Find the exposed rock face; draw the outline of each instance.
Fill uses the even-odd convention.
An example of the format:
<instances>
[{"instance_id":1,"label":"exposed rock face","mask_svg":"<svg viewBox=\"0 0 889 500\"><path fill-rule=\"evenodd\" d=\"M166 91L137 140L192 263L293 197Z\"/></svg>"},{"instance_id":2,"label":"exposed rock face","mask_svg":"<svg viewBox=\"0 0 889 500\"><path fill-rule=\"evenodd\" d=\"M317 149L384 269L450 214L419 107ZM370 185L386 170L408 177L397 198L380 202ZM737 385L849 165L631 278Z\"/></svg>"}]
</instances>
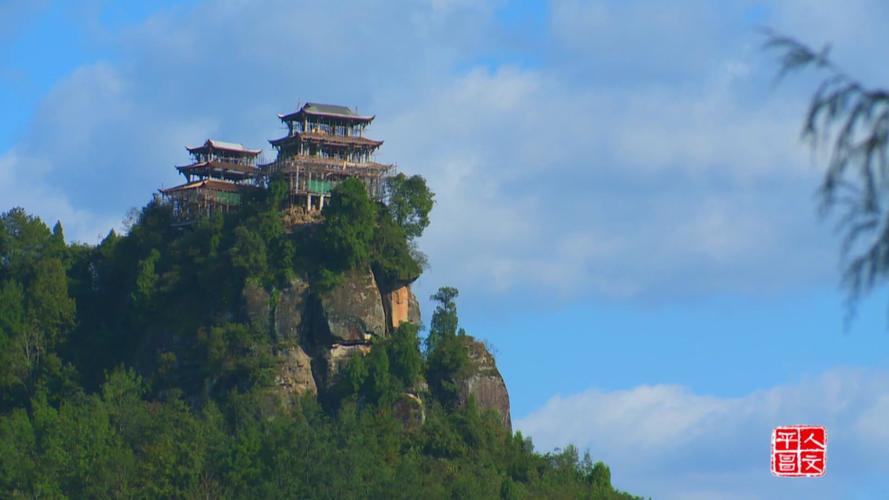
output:
<instances>
[{"instance_id":1,"label":"exposed rock face","mask_svg":"<svg viewBox=\"0 0 889 500\"><path fill-rule=\"evenodd\" d=\"M320 294L321 318L321 327L332 339L332 343L356 343L369 341L373 336L382 337L386 335L386 318L382 303L381 296L373 275L369 270L348 273L341 284L326 293Z\"/></svg>"},{"instance_id":2,"label":"exposed rock face","mask_svg":"<svg viewBox=\"0 0 889 500\"><path fill-rule=\"evenodd\" d=\"M409 299L408 316L407 321L419 326L422 320L421 312L419 303L416 296L411 292L409 294Z\"/></svg>"},{"instance_id":3,"label":"exposed rock face","mask_svg":"<svg viewBox=\"0 0 889 500\"><path fill-rule=\"evenodd\" d=\"M272 311L271 297L268 291L253 279L247 281L242 292L244 311L251 324L263 332L272 332L278 340L298 342L300 329L303 321L309 288L307 283L299 278L294 278L287 287L279 292L277 303Z\"/></svg>"},{"instance_id":4,"label":"exposed rock face","mask_svg":"<svg viewBox=\"0 0 889 500\"><path fill-rule=\"evenodd\" d=\"M247 280L242 293L244 313L255 328L273 335L275 340L276 361L278 366L275 377L276 388L271 389L277 400L286 407L290 407L303 395L307 393L316 396L318 392L317 386L312 370L312 359L300 345L300 332L305 314L309 285L299 278L294 278L287 287L279 292L275 306L272 306L271 294L255 281Z\"/></svg>"},{"instance_id":5,"label":"exposed rock face","mask_svg":"<svg viewBox=\"0 0 889 500\"><path fill-rule=\"evenodd\" d=\"M467 346L471 368L470 375L464 379L460 381L459 401L461 405L465 404L472 396L480 409L493 409L499 414L504 426L511 430L510 404L508 392L504 381L496 365L493 357L484 344L471 338L467 337Z\"/></svg>"},{"instance_id":6,"label":"exposed rock face","mask_svg":"<svg viewBox=\"0 0 889 500\"><path fill-rule=\"evenodd\" d=\"M419 304L416 298L412 292L409 285L405 285L383 295L383 302L384 308L387 314L388 324L391 330L397 329L402 322L409 322L419 325L421 320L420 315Z\"/></svg>"},{"instance_id":7,"label":"exposed rock face","mask_svg":"<svg viewBox=\"0 0 889 500\"><path fill-rule=\"evenodd\" d=\"M279 368L275 383L282 389L282 394L294 400L306 393L317 395L317 386L311 370L311 358L297 345L282 349L277 355Z\"/></svg>"},{"instance_id":8,"label":"exposed rock face","mask_svg":"<svg viewBox=\"0 0 889 500\"><path fill-rule=\"evenodd\" d=\"M323 293L311 294L308 283L295 277L275 298L257 282L247 281L242 294L244 314L254 327L273 335L278 366L275 380L276 387L269 388L283 406L291 407L305 394L316 396L332 388L356 354L365 356L372 350L372 339L384 337L404 322L420 325L420 311L418 302L407 283L394 285L395 289L380 290L372 272L366 270L347 273L338 287ZM496 410L504 426L511 429L510 404L506 386L492 355L483 343L467 336L465 345L470 359L469 375L459 381L458 403L464 405L472 398L480 409ZM406 429L417 428L425 422L424 394L428 394L428 386L421 380L394 403L393 412Z\"/></svg>"},{"instance_id":9,"label":"exposed rock face","mask_svg":"<svg viewBox=\"0 0 889 500\"><path fill-rule=\"evenodd\" d=\"M282 339L296 341L299 339L300 328L303 321L308 293L308 284L300 278L293 278L288 287L281 291L277 303L275 313L275 331L278 339Z\"/></svg>"},{"instance_id":10,"label":"exposed rock face","mask_svg":"<svg viewBox=\"0 0 889 500\"><path fill-rule=\"evenodd\" d=\"M320 212L315 211L307 212L304 207L299 206L295 206L289 208L283 215L283 221L286 228L291 229L295 226L300 226L310 224L316 224L322 221L323 217Z\"/></svg>"},{"instance_id":11,"label":"exposed rock face","mask_svg":"<svg viewBox=\"0 0 889 500\"><path fill-rule=\"evenodd\" d=\"M337 344L333 344L330 349L324 352L325 370L323 377L324 383L326 387L331 387L336 380L341 371L348 365L352 358L353 354L358 353L361 355L367 355L370 351L372 347L368 344L353 344L349 345Z\"/></svg>"}]
</instances>

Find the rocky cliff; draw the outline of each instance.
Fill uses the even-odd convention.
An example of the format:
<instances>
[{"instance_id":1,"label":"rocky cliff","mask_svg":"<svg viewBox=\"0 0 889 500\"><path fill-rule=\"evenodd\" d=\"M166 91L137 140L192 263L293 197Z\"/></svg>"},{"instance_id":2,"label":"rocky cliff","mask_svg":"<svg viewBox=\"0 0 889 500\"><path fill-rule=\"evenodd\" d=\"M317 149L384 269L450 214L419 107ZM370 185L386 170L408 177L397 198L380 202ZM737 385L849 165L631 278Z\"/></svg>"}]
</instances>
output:
<instances>
[{"instance_id":1,"label":"rocky cliff","mask_svg":"<svg viewBox=\"0 0 889 500\"><path fill-rule=\"evenodd\" d=\"M467 403L470 398L474 399L479 408L495 410L504 425L511 430L511 421L509 395L504 381L495 363L494 357L488 348L480 341L467 337L466 344L469 356L470 364L469 375L458 382L459 386L459 400L461 405Z\"/></svg>"},{"instance_id":2,"label":"rocky cliff","mask_svg":"<svg viewBox=\"0 0 889 500\"><path fill-rule=\"evenodd\" d=\"M333 289L316 292L303 280L295 278L282 290L271 292L249 280L241 293L245 317L259 329L269 332L275 340L277 394L283 404L291 405L299 398L307 394L315 397L334 387L340 375L356 353L365 357L371 350L374 340L386 338L405 321L420 325L421 317L419 303L408 284L401 284L391 290L381 290L371 271L348 272ZM466 404L471 397L480 408L495 410L507 428L511 428L509 397L505 384L492 355L483 343L466 336L466 347L470 362L469 374L459 382L459 404ZM393 409L400 420L409 425L422 424L424 417L421 389L406 393ZM417 386L424 387L426 382L421 381Z\"/></svg>"}]
</instances>

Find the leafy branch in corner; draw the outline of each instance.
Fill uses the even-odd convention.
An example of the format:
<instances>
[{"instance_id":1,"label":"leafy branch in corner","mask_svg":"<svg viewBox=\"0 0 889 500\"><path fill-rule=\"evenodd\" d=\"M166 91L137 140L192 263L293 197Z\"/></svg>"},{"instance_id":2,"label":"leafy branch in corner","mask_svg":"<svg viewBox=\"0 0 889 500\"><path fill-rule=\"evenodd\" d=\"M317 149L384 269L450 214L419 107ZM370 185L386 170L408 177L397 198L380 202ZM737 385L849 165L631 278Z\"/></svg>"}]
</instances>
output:
<instances>
[{"instance_id":1,"label":"leafy branch in corner","mask_svg":"<svg viewBox=\"0 0 889 500\"><path fill-rule=\"evenodd\" d=\"M889 274L889 176L887 156L887 141L889 137L889 90L867 87L840 69L830 58L830 46L826 45L818 52L792 38L767 30L765 48L780 53L777 80L804 69L812 68L825 74L810 100L803 127L802 137L815 151L825 146L829 153L828 165L818 191L821 215L835 214L839 216L837 227L842 235L843 286L848 290L848 313L850 319L859 298Z\"/></svg>"}]
</instances>

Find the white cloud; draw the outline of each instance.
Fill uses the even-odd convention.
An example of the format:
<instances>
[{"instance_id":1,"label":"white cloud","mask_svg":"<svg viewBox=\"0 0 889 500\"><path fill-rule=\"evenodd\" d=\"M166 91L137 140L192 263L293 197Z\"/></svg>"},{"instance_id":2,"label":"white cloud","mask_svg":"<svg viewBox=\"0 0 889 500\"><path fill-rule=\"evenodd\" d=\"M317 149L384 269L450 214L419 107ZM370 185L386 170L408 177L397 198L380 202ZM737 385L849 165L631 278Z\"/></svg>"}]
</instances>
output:
<instances>
[{"instance_id":1,"label":"white cloud","mask_svg":"<svg viewBox=\"0 0 889 500\"><path fill-rule=\"evenodd\" d=\"M19 206L25 208L31 213L40 216L50 228L56 221L61 221L68 239L95 244L99 242L112 227L120 230L123 215L105 216L72 206L64 192L51 188L46 183L35 182L41 171L49 170L45 160L21 158L16 151L12 150L0 156L0 197L4 202L3 211Z\"/></svg>"},{"instance_id":2,"label":"white cloud","mask_svg":"<svg viewBox=\"0 0 889 500\"><path fill-rule=\"evenodd\" d=\"M175 178L169 172L176 159L181 156L183 138L213 129L212 121L196 116L168 122L157 114L150 102L140 103L132 95L138 91L134 82L127 79L118 68L108 63L95 63L78 69L57 84L41 103L24 138L19 145L4 154L0 172L5 209L20 206L41 216L49 225L61 219L68 238L79 241L94 242L113 228L120 230L122 220L130 207L144 205L165 179Z\"/></svg>"},{"instance_id":3,"label":"white cloud","mask_svg":"<svg viewBox=\"0 0 889 500\"><path fill-rule=\"evenodd\" d=\"M508 53L509 39L498 36L497 2L355 2L348 6L269 0L265 3L209 1L162 13L108 35L119 57L83 67L59 83L44 101L28 133L7 160L34 174L16 179L25 191L50 192L100 225L120 218L130 206L143 204L155 189L178 181L172 166L185 161L182 146L212 136L270 150L265 140L282 133L273 114L293 108L299 100L342 102L378 115L370 134L386 139L380 158L427 177L438 196L432 224L421 244L431 258L430 283L450 282L468 293L525 291L556 296L592 294L625 297L675 297L683 294L785 289L834 282L834 250L826 228L816 226L811 195L818 178L797 138L803 98L791 93L769 94L772 70L755 47L760 39L734 17L750 6L741 0L716 9L711 3L554 2L538 61L490 54ZM55 213L37 196L25 207L41 213ZM83 234L108 231L96 226Z\"/></svg>"},{"instance_id":4,"label":"white cloud","mask_svg":"<svg viewBox=\"0 0 889 500\"><path fill-rule=\"evenodd\" d=\"M839 493L857 490L873 496L889 487L889 480L873 480L889 465L889 435L884 428L889 416L889 372L836 369L792 384L782 385L734 398L717 397L697 394L685 387L656 385L609 392L592 389L567 397L554 397L542 407L516 422L515 427L533 439L537 448L547 450L572 443L611 465L614 484L633 493L660 498L839 498ZM790 481L772 477L769 472L769 435L774 426L795 424L825 425L829 434L828 469L826 477L810 481Z\"/></svg>"},{"instance_id":5,"label":"white cloud","mask_svg":"<svg viewBox=\"0 0 889 500\"><path fill-rule=\"evenodd\" d=\"M555 38L559 41L573 64L601 70L609 77L626 82L630 87L635 87L642 81L674 82L695 80L734 49L744 35L738 26L747 2L739 1L710 2L705 0L684 0L680 2L627 0L623 1L583 0L560 0L552 3L551 29ZM623 80L628 76L635 77L634 81Z\"/></svg>"},{"instance_id":6,"label":"white cloud","mask_svg":"<svg viewBox=\"0 0 889 500\"><path fill-rule=\"evenodd\" d=\"M795 119L776 120L763 103L743 108L738 93L735 71L720 67L716 78L697 95L653 89L633 93L606 87L593 91L558 80L557 73L506 67L498 70L475 70L404 113L381 119L381 133L389 139L387 153L426 174L439 195L435 223L424 240L434 265L430 275L459 281L465 286L503 290L532 287L564 294L592 292L612 296L649 295L772 289L824 281L833 266L833 254L827 250L825 235L816 224L810 197L817 180L798 143ZM787 253L798 255L800 264L784 266Z\"/></svg>"}]
</instances>

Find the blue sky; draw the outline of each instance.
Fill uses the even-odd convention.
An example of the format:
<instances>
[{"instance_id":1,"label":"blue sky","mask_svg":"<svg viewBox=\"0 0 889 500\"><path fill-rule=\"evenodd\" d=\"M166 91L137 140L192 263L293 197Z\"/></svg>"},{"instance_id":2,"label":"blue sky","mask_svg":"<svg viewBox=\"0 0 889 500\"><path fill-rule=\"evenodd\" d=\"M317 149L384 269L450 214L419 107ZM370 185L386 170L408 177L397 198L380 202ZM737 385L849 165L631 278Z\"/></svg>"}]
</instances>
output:
<instances>
[{"instance_id":1,"label":"blue sky","mask_svg":"<svg viewBox=\"0 0 889 500\"><path fill-rule=\"evenodd\" d=\"M834 57L848 72L876 85L889 86L889 67L872 63L886 56L888 6L877 0L827 1L562 1L540 2L446 0L323 2L284 1L74 2L0 0L0 198L4 209L20 205L52 222L61 218L70 238L93 243L159 188L179 182L172 166L186 161L184 146L212 137L264 148L282 132L275 116L307 100L348 104L377 116L370 134L386 141L379 155L405 172L424 174L438 196L432 224L420 243L432 266L414 287L422 299L444 284L459 287L461 319L469 332L492 343L511 394L514 423L543 450L574 443L610 463L616 486L656 498L888 498L889 434L882 426L889 416L889 297L882 289L864 302L848 332L844 332L837 235L817 216L814 195L825 159L799 142L801 119L817 78L812 74L774 85L775 59L762 51L758 27L769 26L817 46L831 41ZM827 476L817 480L781 480L768 475L769 429L777 424L827 424L831 446Z\"/></svg>"}]
</instances>

